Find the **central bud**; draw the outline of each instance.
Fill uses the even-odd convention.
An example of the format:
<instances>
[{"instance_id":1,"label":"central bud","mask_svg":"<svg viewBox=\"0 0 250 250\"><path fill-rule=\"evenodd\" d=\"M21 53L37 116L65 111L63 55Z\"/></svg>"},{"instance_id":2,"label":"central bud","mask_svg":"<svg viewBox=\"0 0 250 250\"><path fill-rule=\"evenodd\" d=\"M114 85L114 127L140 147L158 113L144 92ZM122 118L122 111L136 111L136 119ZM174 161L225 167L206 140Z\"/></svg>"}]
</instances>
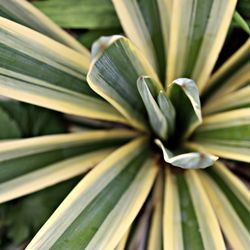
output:
<instances>
[{"instance_id":1,"label":"central bud","mask_svg":"<svg viewBox=\"0 0 250 250\"><path fill-rule=\"evenodd\" d=\"M167 147L169 139L178 141L174 144L176 145L186 140L192 133L202 122L201 109L198 88L193 80L185 78L176 79L169 87L166 91L159 89L157 82L147 76L140 76L137 81L137 87L148 115L149 120L149 124L155 136L155 143L159 146L162 151L164 160L168 163L174 166L188 169L205 168L212 165L215 160L217 160L217 157L211 155L194 152L188 152L187 149L180 147L171 152Z\"/></svg>"}]
</instances>

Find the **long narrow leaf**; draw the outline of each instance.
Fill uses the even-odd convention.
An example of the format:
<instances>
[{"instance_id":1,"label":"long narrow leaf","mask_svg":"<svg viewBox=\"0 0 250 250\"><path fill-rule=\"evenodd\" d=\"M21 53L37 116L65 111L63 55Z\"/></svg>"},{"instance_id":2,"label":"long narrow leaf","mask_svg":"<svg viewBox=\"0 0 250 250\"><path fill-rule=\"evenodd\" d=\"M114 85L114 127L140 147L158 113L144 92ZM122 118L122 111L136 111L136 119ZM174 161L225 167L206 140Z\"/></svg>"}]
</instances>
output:
<instances>
[{"instance_id":1,"label":"long narrow leaf","mask_svg":"<svg viewBox=\"0 0 250 250\"><path fill-rule=\"evenodd\" d=\"M15 120L11 118L7 112L3 109L0 106L0 139L13 138L17 138L21 137L21 132L19 127Z\"/></svg>"},{"instance_id":2,"label":"long narrow leaf","mask_svg":"<svg viewBox=\"0 0 250 250\"><path fill-rule=\"evenodd\" d=\"M199 226L199 230L201 235L203 244L205 249L215 249L219 250L226 249L221 231L215 213L203 187L202 183L197 171L191 170L185 173L187 184L191 195L194 208L197 218Z\"/></svg>"},{"instance_id":3,"label":"long narrow leaf","mask_svg":"<svg viewBox=\"0 0 250 250\"><path fill-rule=\"evenodd\" d=\"M138 78L137 83L137 87L146 108L150 123L151 126L156 135L160 137L161 139L166 140L168 136L168 122L153 96L151 90L150 92L150 88L151 84L152 86L153 80L147 77L142 76Z\"/></svg>"},{"instance_id":4,"label":"long narrow leaf","mask_svg":"<svg viewBox=\"0 0 250 250\"><path fill-rule=\"evenodd\" d=\"M89 59L77 52L35 31L4 18L0 17L0 39L1 61L0 68L12 71L42 80L48 82L53 85L59 86L82 93L92 93L85 81L86 75L89 65Z\"/></svg>"},{"instance_id":5,"label":"long narrow leaf","mask_svg":"<svg viewBox=\"0 0 250 250\"><path fill-rule=\"evenodd\" d=\"M164 249L171 249L182 250L184 249L184 245L182 231L181 215L180 198L178 190L177 182L176 177L171 172L170 168L168 167L166 172L165 183L164 207L163 220L163 237Z\"/></svg>"},{"instance_id":6,"label":"long narrow leaf","mask_svg":"<svg viewBox=\"0 0 250 250\"><path fill-rule=\"evenodd\" d=\"M124 30L126 34L135 44L143 53L148 61L151 65L159 74L164 81L165 67L165 57L162 33L162 26L161 21L159 17L159 7L157 1L150 0L148 1L126 0L128 1L112 0L115 8Z\"/></svg>"},{"instance_id":7,"label":"long narrow leaf","mask_svg":"<svg viewBox=\"0 0 250 250\"><path fill-rule=\"evenodd\" d=\"M148 245L147 249L149 250L162 249L163 245L163 238L162 240L163 232L163 211L164 187L164 179L163 172L164 171L160 172L156 180L156 183L154 187L153 196L153 204L152 218L151 220L149 234Z\"/></svg>"},{"instance_id":8,"label":"long narrow leaf","mask_svg":"<svg viewBox=\"0 0 250 250\"><path fill-rule=\"evenodd\" d=\"M118 121L125 120L111 106L97 98L86 96L90 94L96 96L85 81L85 75L89 65L84 56L57 42L25 27L3 18L0 18L0 52L0 88L0 94L8 97L70 114L78 115L96 119Z\"/></svg>"},{"instance_id":9,"label":"long narrow leaf","mask_svg":"<svg viewBox=\"0 0 250 250\"><path fill-rule=\"evenodd\" d=\"M89 58L89 53L87 49L78 42L70 35L59 27L54 23L45 15L37 9L31 4L25 0L0 0L0 16L2 16L31 28L56 40L57 41L62 43L84 54L86 58Z\"/></svg>"},{"instance_id":10,"label":"long narrow leaf","mask_svg":"<svg viewBox=\"0 0 250 250\"><path fill-rule=\"evenodd\" d=\"M135 135L134 133L129 131L118 129L118 130L86 132L81 133L36 137L28 139L24 139L0 143L0 203L47 187L85 172L98 163L118 146L122 145Z\"/></svg>"},{"instance_id":11,"label":"long narrow leaf","mask_svg":"<svg viewBox=\"0 0 250 250\"><path fill-rule=\"evenodd\" d=\"M157 172L157 169L153 162L145 157L148 152L145 139L141 138L132 142L117 150L101 163L82 180L68 196L38 233L28 246L27 249L41 248L42 247L53 249L71 248L78 249L111 249L115 248L126 232L143 204L150 190Z\"/></svg>"},{"instance_id":12,"label":"long narrow leaf","mask_svg":"<svg viewBox=\"0 0 250 250\"><path fill-rule=\"evenodd\" d=\"M179 77L187 77L192 79L198 84L200 91L202 91L214 66L225 39L236 4L237 0L214 0L210 1L196 0L179 0L173 1L172 14L170 36L169 44L167 82L169 84L175 79Z\"/></svg>"},{"instance_id":13,"label":"long narrow leaf","mask_svg":"<svg viewBox=\"0 0 250 250\"><path fill-rule=\"evenodd\" d=\"M193 138L193 142L187 143L191 148L195 149L199 149L225 158L247 162L250 162L250 157L249 153L250 145L249 141L250 139L250 108L244 108L242 109L236 110L219 113L214 115L208 116L204 118L204 122L200 128L196 131Z\"/></svg>"},{"instance_id":14,"label":"long narrow leaf","mask_svg":"<svg viewBox=\"0 0 250 250\"><path fill-rule=\"evenodd\" d=\"M242 108L246 108L250 107L250 86L245 86L247 87L242 87L242 88L226 95L220 98L218 98L212 102L211 101L203 108L203 112L205 115L213 113L217 113L219 112L232 110Z\"/></svg>"},{"instance_id":15,"label":"long narrow leaf","mask_svg":"<svg viewBox=\"0 0 250 250\"><path fill-rule=\"evenodd\" d=\"M205 93L203 98L207 99L206 100L205 107L216 100L226 96L231 93L245 86L249 83L250 79L249 73L250 69L249 56L250 58L250 38L221 66L214 74L213 74L207 83L204 89Z\"/></svg>"},{"instance_id":16,"label":"long narrow leaf","mask_svg":"<svg viewBox=\"0 0 250 250\"><path fill-rule=\"evenodd\" d=\"M97 164L110 154L115 148L108 148L110 149L96 150L94 152L86 153L81 153L81 156L72 157L72 158L64 160L60 160L60 162L52 164L46 166L41 169L36 170L26 173L22 174L20 177L16 177L8 181L4 182L0 184L0 203L1 203L32 193L56 184L65 180L69 179L86 172ZM46 155L43 156L46 157ZM0 165L1 168L1 162Z\"/></svg>"},{"instance_id":17,"label":"long narrow leaf","mask_svg":"<svg viewBox=\"0 0 250 250\"><path fill-rule=\"evenodd\" d=\"M224 233L231 246L235 248L247 249L250 242L249 231L249 215L250 211L249 204L250 199L249 192L242 182L228 170L224 164L220 162L217 162L214 167L209 170L209 175L204 173L199 173L199 174L207 193L216 213L221 226Z\"/></svg>"}]
</instances>

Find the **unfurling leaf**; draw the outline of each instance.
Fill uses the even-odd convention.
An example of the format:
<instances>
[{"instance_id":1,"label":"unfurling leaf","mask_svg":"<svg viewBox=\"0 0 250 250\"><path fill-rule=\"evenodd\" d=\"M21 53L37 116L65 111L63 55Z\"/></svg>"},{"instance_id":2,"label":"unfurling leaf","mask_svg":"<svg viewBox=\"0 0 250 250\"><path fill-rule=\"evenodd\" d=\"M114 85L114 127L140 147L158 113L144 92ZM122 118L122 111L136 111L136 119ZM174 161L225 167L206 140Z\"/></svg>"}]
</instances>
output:
<instances>
[{"instance_id":1,"label":"unfurling leaf","mask_svg":"<svg viewBox=\"0 0 250 250\"><path fill-rule=\"evenodd\" d=\"M168 122L164 115L163 114L154 98L151 89L155 90L154 89L154 82L151 78L143 76L142 76L138 78L137 83L137 87L142 99L147 111L149 118L150 124L153 130L161 139L166 140L168 135Z\"/></svg>"},{"instance_id":2,"label":"unfurling leaf","mask_svg":"<svg viewBox=\"0 0 250 250\"><path fill-rule=\"evenodd\" d=\"M185 138L189 136L193 132L195 128L200 125L202 121L201 108L199 96L199 92L195 82L193 80L186 78L180 78L173 81L169 88L169 96L172 103L175 108L176 112L176 124L177 128L176 129L179 136Z\"/></svg>"}]
</instances>

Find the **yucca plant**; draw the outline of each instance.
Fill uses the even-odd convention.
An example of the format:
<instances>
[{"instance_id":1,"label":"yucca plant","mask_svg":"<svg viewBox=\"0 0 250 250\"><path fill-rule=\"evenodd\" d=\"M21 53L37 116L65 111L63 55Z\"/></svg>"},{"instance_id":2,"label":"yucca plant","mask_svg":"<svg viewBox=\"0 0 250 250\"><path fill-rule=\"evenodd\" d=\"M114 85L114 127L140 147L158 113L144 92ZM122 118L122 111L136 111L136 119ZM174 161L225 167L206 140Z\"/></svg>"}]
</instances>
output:
<instances>
[{"instance_id":1,"label":"yucca plant","mask_svg":"<svg viewBox=\"0 0 250 250\"><path fill-rule=\"evenodd\" d=\"M0 95L68 114L110 125L108 129L45 136L0 142L0 199L1 203L35 192L70 178L87 173L61 204L25 249L154 249L226 249L227 245L235 249L248 249L250 245L250 196L245 184L227 167L228 160L244 162L248 171L250 160L250 113L249 40L214 73L212 72L226 37L236 4L236 0L187 0L183 1L159 0L113 0L114 6L127 37L121 36L102 37L92 45L91 58L88 51L31 5L24 1L1 1L1 14L23 25L0 17Z\"/></svg>"}]
</instances>

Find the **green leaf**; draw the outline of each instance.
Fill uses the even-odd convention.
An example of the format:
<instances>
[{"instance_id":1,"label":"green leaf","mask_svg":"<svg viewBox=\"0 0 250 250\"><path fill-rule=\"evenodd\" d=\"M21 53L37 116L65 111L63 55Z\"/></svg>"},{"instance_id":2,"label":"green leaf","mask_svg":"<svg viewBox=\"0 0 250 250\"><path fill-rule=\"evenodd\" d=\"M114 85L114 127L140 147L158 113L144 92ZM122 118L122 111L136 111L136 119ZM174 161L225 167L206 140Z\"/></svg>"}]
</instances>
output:
<instances>
[{"instance_id":1,"label":"green leaf","mask_svg":"<svg viewBox=\"0 0 250 250\"><path fill-rule=\"evenodd\" d=\"M28 139L19 140L8 142L2 142L0 152L0 203L29 193L30 193L83 173L88 170L99 162L117 147L132 138L135 134L129 131L119 130L86 132L80 133L60 135L46 136Z\"/></svg>"},{"instance_id":2,"label":"green leaf","mask_svg":"<svg viewBox=\"0 0 250 250\"><path fill-rule=\"evenodd\" d=\"M56 42L51 39L20 25L0 17L0 22L1 26L0 31L0 64L0 91L2 95L22 101L71 114L83 116L98 119L125 122L123 117L114 109L106 103L98 98L87 96L90 94L97 96L89 87L85 80L85 73L87 72L89 64L89 59L63 45Z\"/></svg>"},{"instance_id":3,"label":"green leaf","mask_svg":"<svg viewBox=\"0 0 250 250\"><path fill-rule=\"evenodd\" d=\"M179 137L187 137L200 125L202 121L201 110L199 95L198 89L194 81L190 79L184 78L180 78L173 81L172 85L170 85L169 90L169 97L176 111L176 131Z\"/></svg>"},{"instance_id":4,"label":"green leaf","mask_svg":"<svg viewBox=\"0 0 250 250\"><path fill-rule=\"evenodd\" d=\"M124 250L127 249L139 249L137 248L144 249L148 249L147 243L148 243L145 239L149 239L149 234L151 219L153 210L153 206L152 195L150 195L145 202L138 215L129 229L129 233L127 241Z\"/></svg>"},{"instance_id":5,"label":"green leaf","mask_svg":"<svg viewBox=\"0 0 250 250\"><path fill-rule=\"evenodd\" d=\"M54 249L70 248L79 249L87 248L94 249L111 249L115 248L126 232L141 208L150 190L155 178L157 171L155 164L148 157L148 151L145 139L142 138L135 140L119 149L112 154L90 172L75 188L59 207L52 216L42 228L28 246L27 249L31 249L43 247Z\"/></svg>"},{"instance_id":6,"label":"green leaf","mask_svg":"<svg viewBox=\"0 0 250 250\"><path fill-rule=\"evenodd\" d=\"M244 225L248 232L250 232L250 217L249 219L250 209L249 204L243 203L241 201L237 195L236 196L235 191L232 190L233 186L232 187L226 183L224 179L221 178L221 175L219 171L215 171L214 168L210 168L212 169L208 171L208 173L211 177L217 184L221 190L225 195L231 204L232 204L233 208L238 215L241 221ZM249 197L244 197L248 199L245 201L249 201ZM217 169L218 167L218 166L222 167L222 165L217 165ZM246 193L242 193L241 196L245 194L246 196Z\"/></svg>"},{"instance_id":7,"label":"green leaf","mask_svg":"<svg viewBox=\"0 0 250 250\"><path fill-rule=\"evenodd\" d=\"M230 1L226 0L211 0L207 1L199 0L192 0L183 2L179 1L173 1L172 12L171 26L169 35L168 60L167 83L170 84L175 79L179 77L187 77L193 79L198 86L201 93L213 69L227 34L237 1L235 0Z\"/></svg>"},{"instance_id":8,"label":"green leaf","mask_svg":"<svg viewBox=\"0 0 250 250\"><path fill-rule=\"evenodd\" d=\"M206 91L203 97L205 100L205 104L203 110L205 114L209 113L209 105L212 105L212 103L222 98L234 93L235 91L239 90L243 87L248 85L250 80L249 77L250 66L249 62L250 50L250 38L220 67L213 75L212 75L204 89Z\"/></svg>"},{"instance_id":9,"label":"green leaf","mask_svg":"<svg viewBox=\"0 0 250 250\"><path fill-rule=\"evenodd\" d=\"M168 160L167 162L174 166L181 167L185 169L201 169L209 167L213 165L213 163L219 158L212 155L199 153L195 152L190 152L192 153L181 154L176 156L169 159Z\"/></svg>"},{"instance_id":10,"label":"green leaf","mask_svg":"<svg viewBox=\"0 0 250 250\"><path fill-rule=\"evenodd\" d=\"M250 162L249 150L250 148L250 109L248 108L230 111L229 111L205 117L203 123L195 133L193 137L193 142L187 143L186 147L187 146L193 149L198 149L226 158L234 160L238 160L246 162Z\"/></svg>"},{"instance_id":11,"label":"green leaf","mask_svg":"<svg viewBox=\"0 0 250 250\"><path fill-rule=\"evenodd\" d=\"M237 23L249 36L250 34L250 30L249 26L242 16L240 14L238 11L235 11L233 17L233 21Z\"/></svg>"},{"instance_id":12,"label":"green leaf","mask_svg":"<svg viewBox=\"0 0 250 250\"><path fill-rule=\"evenodd\" d=\"M67 28L82 28L89 29L104 28L119 27L120 25L114 9L110 0L47 0L45 1L38 1L33 3L36 7L46 14L49 18L62 27Z\"/></svg>"},{"instance_id":13,"label":"green leaf","mask_svg":"<svg viewBox=\"0 0 250 250\"><path fill-rule=\"evenodd\" d=\"M21 136L21 132L19 127L15 120L11 118L11 117L5 110L0 107L0 139L16 138L20 138Z\"/></svg>"},{"instance_id":14,"label":"green leaf","mask_svg":"<svg viewBox=\"0 0 250 250\"><path fill-rule=\"evenodd\" d=\"M181 174L180 174L175 177L176 179L179 195L179 204L181 212L181 223L183 242L184 249L204 249L204 244L202 240L201 233L199 229L199 225L197 216L192 199L189 187L188 188L186 177Z\"/></svg>"},{"instance_id":15,"label":"green leaf","mask_svg":"<svg viewBox=\"0 0 250 250\"><path fill-rule=\"evenodd\" d=\"M144 57L136 47L126 38L119 36L114 36L109 38L102 38L93 45L93 61L87 77L88 82L91 88L97 93L109 102L126 117L131 124L132 125L142 130L145 130L145 108L136 87L136 83L139 76L143 75L147 75L153 78L157 83L158 90L161 90L161 85L154 71L147 62Z\"/></svg>"},{"instance_id":16,"label":"green leaf","mask_svg":"<svg viewBox=\"0 0 250 250\"><path fill-rule=\"evenodd\" d=\"M126 34L142 52L145 56L148 61L151 65L158 73L160 78L164 81L165 75L165 55L164 50L165 50L163 42L161 22L159 15L159 9L157 1L151 0L141 0L137 1L131 0L125 1L113 0L113 3L120 20L123 28Z\"/></svg>"},{"instance_id":17,"label":"green leaf","mask_svg":"<svg viewBox=\"0 0 250 250\"><path fill-rule=\"evenodd\" d=\"M164 248L169 249L176 249L180 250L187 249L198 249L196 250L205 249L215 249L219 250L226 249L225 246L223 237L215 213L202 184L202 180L199 174L200 174L201 170L189 170L184 172L174 173L169 166L167 167L166 178L164 208L164 221L163 225L164 235Z\"/></svg>"},{"instance_id":18,"label":"green leaf","mask_svg":"<svg viewBox=\"0 0 250 250\"><path fill-rule=\"evenodd\" d=\"M172 173L170 168L167 165L165 169L165 181L164 192L163 215L163 243L164 249L173 249L180 250L184 249L183 233L185 228L185 226L182 230L182 216L180 202L180 196L181 192L177 185L177 177ZM189 239L188 243L192 244L197 233L196 230L192 230L189 235ZM195 216L193 216L192 221L189 225L195 228L197 223ZM188 196L186 195L186 199L185 208L182 208L183 214L189 204L187 202ZM188 218L190 217L190 207L189 209L189 213L186 213L186 218L183 223L188 222ZM198 234L197 240L201 245L200 238ZM182 182L180 183L183 185L186 183ZM186 189L185 192L189 191Z\"/></svg>"},{"instance_id":19,"label":"green leaf","mask_svg":"<svg viewBox=\"0 0 250 250\"><path fill-rule=\"evenodd\" d=\"M209 198L214 208L216 214L219 221L224 234L230 245L234 248L238 248L247 249L250 242L249 229L250 222L249 191L242 181L227 169L229 168L221 162L217 162L214 167L205 172L209 174L201 173L200 172L200 176Z\"/></svg>"},{"instance_id":20,"label":"green leaf","mask_svg":"<svg viewBox=\"0 0 250 250\"><path fill-rule=\"evenodd\" d=\"M85 77L89 66L89 58L88 58L53 40L39 33L13 22L3 18L0 18L1 27L0 32L0 49L1 61L0 68L28 76L47 82L54 85L78 92L87 94L91 94L91 91L85 81Z\"/></svg>"},{"instance_id":21,"label":"green leaf","mask_svg":"<svg viewBox=\"0 0 250 250\"><path fill-rule=\"evenodd\" d=\"M33 6L28 1L24 0L1 0L0 5L0 16L4 17L26 26L56 40L57 41L62 43L82 53L87 57L89 57L89 51L85 48L70 35L59 27L54 23L45 15Z\"/></svg>"},{"instance_id":22,"label":"green leaf","mask_svg":"<svg viewBox=\"0 0 250 250\"><path fill-rule=\"evenodd\" d=\"M207 103L203 109L203 112L205 115L214 113L218 113L224 111L229 111L231 110L250 107L250 85L248 86L249 85L246 86L241 88L232 92L231 92L220 98L216 98L214 101Z\"/></svg>"},{"instance_id":23,"label":"green leaf","mask_svg":"<svg viewBox=\"0 0 250 250\"><path fill-rule=\"evenodd\" d=\"M60 114L55 112L28 104L12 101L0 101L0 108L4 110L9 116L13 121L15 121L19 129L21 137L29 137L50 134L62 133L66 132L65 124ZM10 128L6 125L7 131L4 132L7 140L7 133ZM12 138L19 138L19 136Z\"/></svg>"},{"instance_id":24,"label":"green leaf","mask_svg":"<svg viewBox=\"0 0 250 250\"><path fill-rule=\"evenodd\" d=\"M191 170L184 173L186 182L190 193L194 209L198 223L198 229L201 236L204 249L215 249L219 250L226 249L225 243L223 237L215 212L203 186L202 185L202 181L199 174L202 170ZM188 236L189 232L187 230L186 236L188 241ZM185 202L185 197L183 197L183 198ZM185 220L185 216L183 219Z\"/></svg>"},{"instance_id":25,"label":"green leaf","mask_svg":"<svg viewBox=\"0 0 250 250\"><path fill-rule=\"evenodd\" d=\"M160 137L161 139L166 140L168 135L168 122L164 115L163 114L154 98L152 93L150 89L150 87L154 86L154 82L151 78L144 76L142 76L138 78L137 83L137 87L143 101L146 108L150 123L151 126L156 135Z\"/></svg>"},{"instance_id":26,"label":"green leaf","mask_svg":"<svg viewBox=\"0 0 250 250\"><path fill-rule=\"evenodd\" d=\"M159 140L155 140L155 142L161 149L162 150L165 162L170 164L176 167L179 167L185 169L201 169L206 168L212 166L214 162L218 159L218 157L208 154L203 153L193 152L174 154L166 148L165 147L163 143Z\"/></svg>"},{"instance_id":27,"label":"green leaf","mask_svg":"<svg viewBox=\"0 0 250 250\"><path fill-rule=\"evenodd\" d=\"M152 205L152 210L151 221L149 230L148 245L147 243L148 247L147 249L151 250L156 249L162 249L163 245L163 240L162 242L163 234L162 236L163 224L163 209L164 189L164 184L163 171L161 171L158 176L156 180L156 183L153 190Z\"/></svg>"},{"instance_id":28,"label":"green leaf","mask_svg":"<svg viewBox=\"0 0 250 250\"><path fill-rule=\"evenodd\" d=\"M161 29L158 6L156 1L143 1L145 0L135 1L129 0L125 1L113 0L114 5L117 13L119 17L123 28L126 34L142 52L150 63L153 68L161 75L161 79L165 77L165 54Z\"/></svg>"}]
</instances>

